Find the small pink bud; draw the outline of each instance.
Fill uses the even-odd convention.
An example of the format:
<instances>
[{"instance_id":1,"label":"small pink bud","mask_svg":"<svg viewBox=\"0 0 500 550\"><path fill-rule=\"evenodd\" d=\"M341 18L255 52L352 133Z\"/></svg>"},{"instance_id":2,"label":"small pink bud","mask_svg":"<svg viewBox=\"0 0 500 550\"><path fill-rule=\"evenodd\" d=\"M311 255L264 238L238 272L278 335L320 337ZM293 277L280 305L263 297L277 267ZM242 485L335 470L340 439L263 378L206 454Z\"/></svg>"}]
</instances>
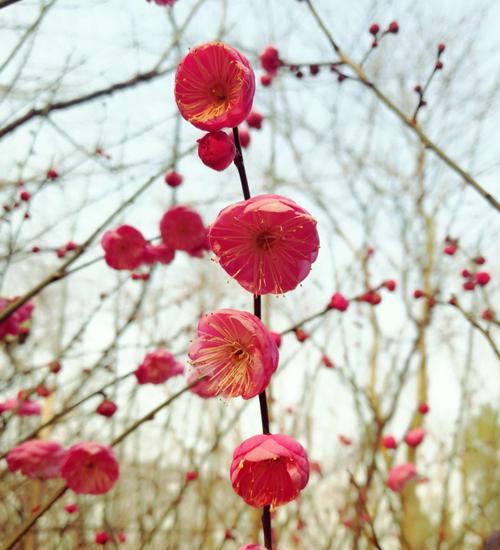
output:
<instances>
[{"instance_id":1,"label":"small pink bud","mask_svg":"<svg viewBox=\"0 0 500 550\"><path fill-rule=\"evenodd\" d=\"M438 55L441 55L445 50L445 44L443 43L439 43L437 49L438 51Z\"/></svg>"},{"instance_id":2,"label":"small pink bud","mask_svg":"<svg viewBox=\"0 0 500 550\"><path fill-rule=\"evenodd\" d=\"M165 175L164 179L165 183L171 187L177 187L182 184L183 180L183 176L177 172L175 171L170 171L165 174Z\"/></svg>"},{"instance_id":3,"label":"small pink bud","mask_svg":"<svg viewBox=\"0 0 500 550\"><path fill-rule=\"evenodd\" d=\"M397 442L393 435L387 435L382 437L382 446L387 449L396 449L397 447Z\"/></svg>"},{"instance_id":4,"label":"small pink bud","mask_svg":"<svg viewBox=\"0 0 500 550\"><path fill-rule=\"evenodd\" d=\"M388 291L393 292L396 288L397 285L395 280L387 280L383 283L384 285L384 286Z\"/></svg>"},{"instance_id":5,"label":"small pink bud","mask_svg":"<svg viewBox=\"0 0 500 550\"><path fill-rule=\"evenodd\" d=\"M467 291L473 291L475 288L476 284L474 281L470 280L471 281L466 281L463 285L463 289Z\"/></svg>"},{"instance_id":6,"label":"small pink bud","mask_svg":"<svg viewBox=\"0 0 500 550\"><path fill-rule=\"evenodd\" d=\"M31 197L31 194L27 191L22 191L20 194L20 199L25 202L29 201Z\"/></svg>"},{"instance_id":7,"label":"small pink bud","mask_svg":"<svg viewBox=\"0 0 500 550\"><path fill-rule=\"evenodd\" d=\"M484 265L482 264L486 263L486 259L483 256L479 256L475 258L474 261L477 265Z\"/></svg>"},{"instance_id":8,"label":"small pink bud","mask_svg":"<svg viewBox=\"0 0 500 550\"><path fill-rule=\"evenodd\" d=\"M312 76L316 76L320 71L320 69L319 65L313 64L314 65L310 65L309 68L310 73Z\"/></svg>"},{"instance_id":9,"label":"small pink bud","mask_svg":"<svg viewBox=\"0 0 500 550\"><path fill-rule=\"evenodd\" d=\"M469 278L471 275L470 271L467 269L463 269L461 272L461 276L464 278Z\"/></svg>"},{"instance_id":10,"label":"small pink bud","mask_svg":"<svg viewBox=\"0 0 500 550\"><path fill-rule=\"evenodd\" d=\"M59 176L58 172L53 168L52 168L48 170L47 175L47 179L52 180L50 181L56 180Z\"/></svg>"},{"instance_id":11,"label":"small pink bud","mask_svg":"<svg viewBox=\"0 0 500 550\"><path fill-rule=\"evenodd\" d=\"M423 91L422 90L421 85L417 85L414 87L414 91L419 94Z\"/></svg>"},{"instance_id":12,"label":"small pink bud","mask_svg":"<svg viewBox=\"0 0 500 550\"><path fill-rule=\"evenodd\" d=\"M272 83L272 76L267 73L266 73L262 75L261 74L260 81L263 87L269 87Z\"/></svg>"},{"instance_id":13,"label":"small pink bud","mask_svg":"<svg viewBox=\"0 0 500 550\"><path fill-rule=\"evenodd\" d=\"M115 413L117 409L117 405L113 402L109 400L105 399L97 406L96 413L106 417L112 417Z\"/></svg>"},{"instance_id":14,"label":"small pink bud","mask_svg":"<svg viewBox=\"0 0 500 550\"><path fill-rule=\"evenodd\" d=\"M435 66L435 70L441 70L443 68L443 64L441 60L437 60L439 61L436 61Z\"/></svg>"},{"instance_id":15,"label":"small pink bud","mask_svg":"<svg viewBox=\"0 0 500 550\"><path fill-rule=\"evenodd\" d=\"M430 409L429 410L429 405L426 403L421 403L418 408L418 411L422 414L424 415L428 413Z\"/></svg>"},{"instance_id":16,"label":"small pink bud","mask_svg":"<svg viewBox=\"0 0 500 550\"><path fill-rule=\"evenodd\" d=\"M443 252L448 255L451 256L452 256L456 253L457 249L457 247L458 246L451 244L444 247Z\"/></svg>"},{"instance_id":17,"label":"small pink bud","mask_svg":"<svg viewBox=\"0 0 500 550\"><path fill-rule=\"evenodd\" d=\"M484 286L488 284L491 278L488 272L482 271L481 272L477 272L475 275L475 282L481 286Z\"/></svg>"},{"instance_id":18,"label":"small pink bud","mask_svg":"<svg viewBox=\"0 0 500 550\"><path fill-rule=\"evenodd\" d=\"M35 254L40 252L40 247L35 245L36 246L33 246L31 250L33 254L34 252Z\"/></svg>"},{"instance_id":19,"label":"small pink bud","mask_svg":"<svg viewBox=\"0 0 500 550\"><path fill-rule=\"evenodd\" d=\"M48 366L49 370L53 373L56 374L60 372L62 368L61 363L58 361L52 361Z\"/></svg>"},{"instance_id":20,"label":"small pink bud","mask_svg":"<svg viewBox=\"0 0 500 550\"><path fill-rule=\"evenodd\" d=\"M388 28L388 32L395 34L399 32L399 26L397 22L398 21L393 21L389 24Z\"/></svg>"},{"instance_id":21,"label":"small pink bud","mask_svg":"<svg viewBox=\"0 0 500 550\"><path fill-rule=\"evenodd\" d=\"M494 317L493 311L489 309L486 309L482 314L482 319L486 321L491 321Z\"/></svg>"},{"instance_id":22,"label":"small pink bud","mask_svg":"<svg viewBox=\"0 0 500 550\"><path fill-rule=\"evenodd\" d=\"M328 368L334 368L334 365L330 358L325 354L326 355L323 355L321 360L323 365Z\"/></svg>"},{"instance_id":23,"label":"small pink bud","mask_svg":"<svg viewBox=\"0 0 500 550\"><path fill-rule=\"evenodd\" d=\"M253 112L250 112L246 119L246 121L247 125L251 128L258 129L260 130L262 126L262 123L264 119L263 115L255 111L251 111Z\"/></svg>"},{"instance_id":24,"label":"small pink bud","mask_svg":"<svg viewBox=\"0 0 500 550\"><path fill-rule=\"evenodd\" d=\"M425 430L422 428L414 428L408 432L405 437L404 440L407 445L413 448L418 447L422 442L425 436Z\"/></svg>"},{"instance_id":25,"label":"small pink bud","mask_svg":"<svg viewBox=\"0 0 500 550\"><path fill-rule=\"evenodd\" d=\"M73 513L77 512L78 508L78 504L76 503L69 503L64 506L65 511L69 514L73 514Z\"/></svg>"},{"instance_id":26,"label":"small pink bud","mask_svg":"<svg viewBox=\"0 0 500 550\"><path fill-rule=\"evenodd\" d=\"M413 293L413 297L416 299L418 299L424 296L425 295L423 291L419 289L415 289Z\"/></svg>"},{"instance_id":27,"label":"small pink bud","mask_svg":"<svg viewBox=\"0 0 500 550\"><path fill-rule=\"evenodd\" d=\"M111 538L109 534L103 531L98 531L95 536L95 540L96 544L104 545L111 540Z\"/></svg>"},{"instance_id":28,"label":"small pink bud","mask_svg":"<svg viewBox=\"0 0 500 550\"><path fill-rule=\"evenodd\" d=\"M185 478L186 482L188 482L196 480L198 477L198 472L196 471L188 471L187 473L186 471Z\"/></svg>"},{"instance_id":29,"label":"small pink bud","mask_svg":"<svg viewBox=\"0 0 500 550\"><path fill-rule=\"evenodd\" d=\"M348 309L349 305L349 301L340 293L336 292L332 296L329 303L329 308L334 309L341 311L345 311Z\"/></svg>"},{"instance_id":30,"label":"small pink bud","mask_svg":"<svg viewBox=\"0 0 500 550\"><path fill-rule=\"evenodd\" d=\"M369 33L375 36L376 35L377 35L380 30L380 28L378 24L377 23L373 23L370 27L369 29Z\"/></svg>"}]
</instances>

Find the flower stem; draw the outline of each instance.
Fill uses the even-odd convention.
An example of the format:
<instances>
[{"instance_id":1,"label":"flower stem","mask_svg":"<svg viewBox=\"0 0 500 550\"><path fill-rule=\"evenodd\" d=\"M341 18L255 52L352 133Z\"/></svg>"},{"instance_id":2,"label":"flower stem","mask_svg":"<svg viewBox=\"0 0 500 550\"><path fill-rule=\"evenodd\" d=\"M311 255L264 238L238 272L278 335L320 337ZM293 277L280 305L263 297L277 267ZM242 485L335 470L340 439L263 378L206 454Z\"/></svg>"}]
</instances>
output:
<instances>
[{"instance_id":1,"label":"flower stem","mask_svg":"<svg viewBox=\"0 0 500 550\"><path fill-rule=\"evenodd\" d=\"M234 126L233 134L236 151L234 162L239 174L243 195L246 201L251 198L250 190L245 168L239 135L238 128ZM265 546L267 549L272 550L272 536L271 523L270 506L264 506L262 514L262 524ZM264 389L259 395L259 401L263 434L270 434L269 421L269 414L266 393ZM260 320L262 318L261 295L254 295L253 299L254 313Z\"/></svg>"}]
</instances>

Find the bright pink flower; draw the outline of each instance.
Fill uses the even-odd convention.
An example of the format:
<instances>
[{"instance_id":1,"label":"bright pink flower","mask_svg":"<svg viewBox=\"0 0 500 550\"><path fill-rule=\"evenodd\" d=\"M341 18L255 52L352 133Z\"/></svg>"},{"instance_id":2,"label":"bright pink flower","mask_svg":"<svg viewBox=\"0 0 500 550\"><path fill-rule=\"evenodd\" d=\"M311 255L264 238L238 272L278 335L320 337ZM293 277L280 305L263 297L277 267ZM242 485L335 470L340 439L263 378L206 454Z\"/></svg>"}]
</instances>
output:
<instances>
[{"instance_id":1,"label":"bright pink flower","mask_svg":"<svg viewBox=\"0 0 500 550\"><path fill-rule=\"evenodd\" d=\"M107 533L103 531L98 531L95 536L95 540L96 544L104 545L111 540L111 536Z\"/></svg>"},{"instance_id":2,"label":"bright pink flower","mask_svg":"<svg viewBox=\"0 0 500 550\"><path fill-rule=\"evenodd\" d=\"M157 262L162 264L167 265L172 262L175 256L175 250L171 248L163 243L157 245L153 245L147 244L144 256L142 261L148 265L152 265Z\"/></svg>"},{"instance_id":3,"label":"bright pink flower","mask_svg":"<svg viewBox=\"0 0 500 550\"><path fill-rule=\"evenodd\" d=\"M267 386L278 365L278 349L271 335L260 319L251 313L230 309L221 309L202 317L198 324L198 338L189 346L188 355L198 375L209 375L209 381L205 386L204 391L229 398L238 396L249 399L261 393Z\"/></svg>"},{"instance_id":4,"label":"bright pink flower","mask_svg":"<svg viewBox=\"0 0 500 550\"><path fill-rule=\"evenodd\" d=\"M21 335L23 331L23 328L27 327L31 321L34 308L33 302L28 301L17 309L17 310L7 317L4 321L0 323L0 341L10 336L15 337ZM0 297L0 312L18 299L17 297L9 298Z\"/></svg>"},{"instance_id":5,"label":"bright pink flower","mask_svg":"<svg viewBox=\"0 0 500 550\"><path fill-rule=\"evenodd\" d=\"M189 252L196 251L205 245L207 237L207 230L200 215L194 210L187 206L176 206L169 209L162 218L160 224L160 231L163 243L171 249Z\"/></svg>"},{"instance_id":6,"label":"bright pink flower","mask_svg":"<svg viewBox=\"0 0 500 550\"><path fill-rule=\"evenodd\" d=\"M141 232L129 225L122 225L114 230L107 231L103 236L101 240L101 244L105 252L105 262L112 268L118 270L132 270L137 268L143 261L147 243Z\"/></svg>"},{"instance_id":7,"label":"bright pink flower","mask_svg":"<svg viewBox=\"0 0 500 550\"><path fill-rule=\"evenodd\" d=\"M156 384L160 384L172 377L182 374L185 371L183 367L167 349L159 348L146 355L143 361L135 371L135 375L139 384L144 384L149 383Z\"/></svg>"},{"instance_id":8,"label":"bright pink flower","mask_svg":"<svg viewBox=\"0 0 500 550\"><path fill-rule=\"evenodd\" d=\"M202 138L198 140L198 154L203 163L207 166L215 170L220 171L225 170L233 162L236 152L234 141L226 132L220 131L214 131L207 134Z\"/></svg>"},{"instance_id":9,"label":"bright pink flower","mask_svg":"<svg viewBox=\"0 0 500 550\"><path fill-rule=\"evenodd\" d=\"M175 77L175 98L181 115L196 127L208 131L222 130L222 128L235 127L244 121L251 109L255 90L255 79L253 71L247 59L235 49L221 42L208 42L192 48L179 65Z\"/></svg>"},{"instance_id":10,"label":"bright pink flower","mask_svg":"<svg viewBox=\"0 0 500 550\"><path fill-rule=\"evenodd\" d=\"M309 477L309 463L306 451L299 443L289 436L277 434L255 435L242 443L235 449L230 470L231 482L236 493L248 504L255 507L262 507L268 505L279 506L296 499L300 492L307 484Z\"/></svg>"},{"instance_id":11,"label":"bright pink flower","mask_svg":"<svg viewBox=\"0 0 500 550\"><path fill-rule=\"evenodd\" d=\"M262 126L262 123L264 119L263 115L255 111L251 111L246 119L247 125L251 128L257 129L260 130Z\"/></svg>"},{"instance_id":12,"label":"bright pink flower","mask_svg":"<svg viewBox=\"0 0 500 550\"><path fill-rule=\"evenodd\" d=\"M481 286L484 286L488 284L491 278L489 273L484 271L480 272L475 273L475 282Z\"/></svg>"},{"instance_id":13,"label":"bright pink flower","mask_svg":"<svg viewBox=\"0 0 500 550\"><path fill-rule=\"evenodd\" d=\"M39 416L41 413L41 407L38 402L27 399L10 398L5 401L0 403L0 414L7 411L11 411L19 416Z\"/></svg>"},{"instance_id":14,"label":"bright pink flower","mask_svg":"<svg viewBox=\"0 0 500 550\"><path fill-rule=\"evenodd\" d=\"M276 344L277 347L280 348L282 339L280 333L270 331L270 334Z\"/></svg>"},{"instance_id":15,"label":"bright pink flower","mask_svg":"<svg viewBox=\"0 0 500 550\"><path fill-rule=\"evenodd\" d=\"M452 244L451 244L444 247L443 252L447 255L453 256L456 252L457 250L457 246Z\"/></svg>"},{"instance_id":16,"label":"bright pink flower","mask_svg":"<svg viewBox=\"0 0 500 550\"><path fill-rule=\"evenodd\" d=\"M77 512L78 510L78 504L76 503L69 503L64 506L64 510L69 514L72 514Z\"/></svg>"},{"instance_id":17,"label":"bright pink flower","mask_svg":"<svg viewBox=\"0 0 500 550\"><path fill-rule=\"evenodd\" d=\"M277 75L278 70L284 63L280 60L278 51L275 47L270 45L271 46L267 46L259 56L262 67L267 72L269 76L273 77Z\"/></svg>"},{"instance_id":18,"label":"bright pink flower","mask_svg":"<svg viewBox=\"0 0 500 550\"><path fill-rule=\"evenodd\" d=\"M118 407L117 406L114 402L106 399L104 399L98 406L96 410L97 413L103 416L108 417L112 417L115 413Z\"/></svg>"},{"instance_id":19,"label":"bright pink flower","mask_svg":"<svg viewBox=\"0 0 500 550\"><path fill-rule=\"evenodd\" d=\"M337 292L333 294L329 303L329 308L334 309L341 311L345 311L348 309L349 305L349 300L346 299L341 293Z\"/></svg>"},{"instance_id":20,"label":"bright pink flower","mask_svg":"<svg viewBox=\"0 0 500 550\"><path fill-rule=\"evenodd\" d=\"M382 444L384 448L389 449L396 449L397 447L397 442L395 438L391 435L387 435L382 437Z\"/></svg>"},{"instance_id":21,"label":"bright pink flower","mask_svg":"<svg viewBox=\"0 0 500 550\"><path fill-rule=\"evenodd\" d=\"M254 294L281 294L294 289L309 274L312 264L317 258L319 247L319 238L316 227L316 222L308 212L289 199L278 195L264 194L229 206L222 210L209 231L210 245L223 269L244 288Z\"/></svg>"},{"instance_id":22,"label":"bright pink flower","mask_svg":"<svg viewBox=\"0 0 500 550\"><path fill-rule=\"evenodd\" d=\"M111 447L94 442L83 441L69 448L61 466L61 475L70 489L79 494L104 494L111 490L119 478L120 474L119 464L116 459Z\"/></svg>"},{"instance_id":23,"label":"bright pink flower","mask_svg":"<svg viewBox=\"0 0 500 550\"><path fill-rule=\"evenodd\" d=\"M412 463L405 463L399 465L392 468L389 473L387 479L387 484L390 490L394 492L400 492L408 482L414 480L418 480L420 476L417 472L415 465Z\"/></svg>"},{"instance_id":24,"label":"bright pink flower","mask_svg":"<svg viewBox=\"0 0 500 550\"><path fill-rule=\"evenodd\" d=\"M422 428L412 428L406 435L404 439L407 445L414 448L420 445L424 438L426 431Z\"/></svg>"},{"instance_id":25,"label":"bright pink flower","mask_svg":"<svg viewBox=\"0 0 500 550\"><path fill-rule=\"evenodd\" d=\"M249 131L245 128L239 128L239 136L240 144L242 148L246 148L250 145L251 137Z\"/></svg>"},{"instance_id":26,"label":"bright pink flower","mask_svg":"<svg viewBox=\"0 0 500 550\"><path fill-rule=\"evenodd\" d=\"M50 441L33 439L25 442L18 446L11 449L7 454L6 458L9 469L12 472L19 470L22 474L30 478L48 479L55 478L60 476L60 468L66 452L60 444L54 441Z\"/></svg>"}]
</instances>

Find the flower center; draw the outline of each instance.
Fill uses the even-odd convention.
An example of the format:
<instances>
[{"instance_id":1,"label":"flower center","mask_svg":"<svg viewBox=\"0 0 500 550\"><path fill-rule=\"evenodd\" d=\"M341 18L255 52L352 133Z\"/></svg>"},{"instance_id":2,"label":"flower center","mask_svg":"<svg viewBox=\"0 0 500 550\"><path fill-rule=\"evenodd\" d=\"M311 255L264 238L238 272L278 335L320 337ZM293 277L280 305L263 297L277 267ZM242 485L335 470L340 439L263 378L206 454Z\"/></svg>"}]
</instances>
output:
<instances>
[{"instance_id":1,"label":"flower center","mask_svg":"<svg viewBox=\"0 0 500 550\"><path fill-rule=\"evenodd\" d=\"M218 83L214 85L213 85L210 91L211 95L216 102L220 104L224 103L227 99L227 95L225 87L222 83Z\"/></svg>"},{"instance_id":2,"label":"flower center","mask_svg":"<svg viewBox=\"0 0 500 550\"><path fill-rule=\"evenodd\" d=\"M264 250L270 250L278 240L278 236L270 232L264 231L266 232L259 233L256 238L256 243L258 247Z\"/></svg>"}]
</instances>

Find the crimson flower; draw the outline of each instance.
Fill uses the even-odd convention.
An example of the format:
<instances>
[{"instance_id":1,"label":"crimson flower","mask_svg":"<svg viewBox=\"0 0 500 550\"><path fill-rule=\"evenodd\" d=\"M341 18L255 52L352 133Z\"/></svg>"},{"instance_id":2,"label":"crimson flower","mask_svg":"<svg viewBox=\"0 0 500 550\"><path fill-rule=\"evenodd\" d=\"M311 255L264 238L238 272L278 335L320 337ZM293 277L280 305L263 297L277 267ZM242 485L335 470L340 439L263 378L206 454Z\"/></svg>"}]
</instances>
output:
<instances>
[{"instance_id":1,"label":"crimson flower","mask_svg":"<svg viewBox=\"0 0 500 550\"><path fill-rule=\"evenodd\" d=\"M120 476L120 468L111 447L94 442L83 441L69 448L63 461L61 467L61 475L70 489L79 494L104 494L111 490Z\"/></svg>"},{"instance_id":2,"label":"crimson flower","mask_svg":"<svg viewBox=\"0 0 500 550\"><path fill-rule=\"evenodd\" d=\"M160 232L163 243L169 248L173 250L180 250L185 251L191 254L195 254L204 248L207 237L207 230L200 215L194 210L188 206L176 206L171 208L165 213L160 222Z\"/></svg>"},{"instance_id":3,"label":"crimson flower","mask_svg":"<svg viewBox=\"0 0 500 550\"><path fill-rule=\"evenodd\" d=\"M312 264L317 258L319 247L319 238L316 227L316 222L308 212L293 201L280 195L264 194L231 205L222 210L209 230L209 243L222 268L244 288L256 295L269 294L281 294L294 289L309 274Z\"/></svg>"},{"instance_id":4,"label":"crimson flower","mask_svg":"<svg viewBox=\"0 0 500 550\"><path fill-rule=\"evenodd\" d=\"M231 309L222 309L201 317L198 326L198 337L190 346L188 354L197 375L201 376L208 375L208 381L202 381L202 390L205 395L221 395L228 398L240 396L245 399L249 399L261 393L267 386L278 365L278 349L270 333L259 318L250 313Z\"/></svg>"},{"instance_id":5,"label":"crimson flower","mask_svg":"<svg viewBox=\"0 0 500 550\"><path fill-rule=\"evenodd\" d=\"M307 484L309 477L309 463L306 451L299 443L289 436L278 434L265 434L251 437L238 446L234 452L230 470L231 482L236 493L248 504L255 507L261 507L270 505L274 507L285 504L297 498L300 492Z\"/></svg>"},{"instance_id":6,"label":"crimson flower","mask_svg":"<svg viewBox=\"0 0 500 550\"><path fill-rule=\"evenodd\" d=\"M180 112L183 117L197 128L208 131L220 130L224 128L237 126L244 121L251 109L255 90L255 79L253 71L247 59L235 49L228 45L221 42L207 42L192 48L179 65L175 77L175 98Z\"/></svg>"},{"instance_id":7,"label":"crimson flower","mask_svg":"<svg viewBox=\"0 0 500 550\"><path fill-rule=\"evenodd\" d=\"M135 371L135 375L139 384L151 383L154 384L160 384L172 377L183 374L184 368L167 349L159 348L146 355L143 361Z\"/></svg>"},{"instance_id":8,"label":"crimson flower","mask_svg":"<svg viewBox=\"0 0 500 550\"><path fill-rule=\"evenodd\" d=\"M270 45L265 48L259 57L263 68L269 76L273 77L277 75L278 70L284 63L280 60L278 51L275 47Z\"/></svg>"},{"instance_id":9,"label":"crimson flower","mask_svg":"<svg viewBox=\"0 0 500 550\"><path fill-rule=\"evenodd\" d=\"M105 262L112 268L118 270L132 270L137 268L143 261L147 242L140 231L129 225L122 225L114 230L107 231L103 236L101 240L101 244L105 252Z\"/></svg>"},{"instance_id":10,"label":"crimson flower","mask_svg":"<svg viewBox=\"0 0 500 550\"><path fill-rule=\"evenodd\" d=\"M61 464L66 452L59 442L33 439L25 442L18 446L13 448L7 453L6 460L10 471L14 472L18 470L24 475L29 478L48 479L59 477Z\"/></svg>"}]
</instances>

